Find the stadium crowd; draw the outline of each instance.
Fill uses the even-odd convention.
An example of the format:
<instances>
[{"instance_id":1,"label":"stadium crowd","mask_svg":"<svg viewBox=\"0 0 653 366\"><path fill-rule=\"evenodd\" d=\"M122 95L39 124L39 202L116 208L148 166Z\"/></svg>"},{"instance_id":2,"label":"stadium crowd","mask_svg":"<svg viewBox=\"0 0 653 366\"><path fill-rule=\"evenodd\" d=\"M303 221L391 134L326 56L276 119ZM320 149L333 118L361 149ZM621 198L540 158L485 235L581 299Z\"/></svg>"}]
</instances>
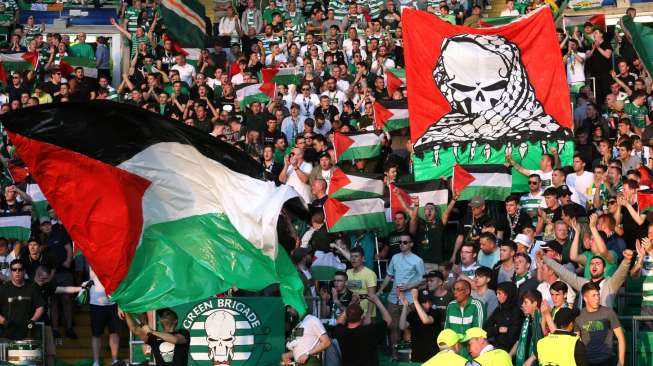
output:
<instances>
[{"instance_id":1,"label":"stadium crowd","mask_svg":"<svg viewBox=\"0 0 653 366\"><path fill-rule=\"evenodd\" d=\"M207 44L195 60L165 35L166 27L154 1L134 0L122 3L111 23L123 36L130 58L120 80L112 81L110 53L104 36L88 44L84 32L72 37L47 32L31 18L19 25L16 1L0 2L0 20L12 26L9 40L0 47L3 53L39 52L36 68L8 75L0 95L0 113L46 103L105 99L135 105L194 127L244 151L263 165L267 179L293 186L311 208L310 222L296 224L296 248L290 254L305 285L309 314L300 319L290 310L289 348L282 361L286 364L378 365L377 348L385 344L389 355L399 359L404 343L410 344L412 361L432 365L462 365L473 359L482 365L534 365L539 364L625 365L626 343L624 331L614 309L627 277L643 277L641 315L653 315L653 218L638 209L637 192L648 188L646 168L653 168L652 80L627 38L617 30L608 32L589 23L568 33L559 29L560 50L574 107L575 152L571 166L561 166L556 150L543 156L539 169L528 170L508 156L505 163L528 177L529 192L509 195L504 202L486 202L482 196L460 203L454 194L443 213L431 202L403 202L404 210L393 217L394 230L376 245L373 232L328 233L323 211L331 176L337 165L346 172L382 173L386 184L412 181L412 151L408 128L383 133L382 153L378 158L336 163L332 142L333 132L374 131L374 100L406 100L405 86L389 94L386 73L404 67L400 8L419 7L455 24L480 27L483 1L398 2L374 0L362 2L271 1L262 12L254 1L216 1L217 22L207 21ZM70 238L52 210L47 218L37 217L31 240L0 239L3 285L0 289L0 324L5 337L23 339L29 322L44 321L52 333L46 347L51 364L55 350L53 338L73 337L71 295L90 285L94 349L100 350L100 336L108 324L114 364L118 359L119 310L107 299L98 281L88 282L83 256L75 256ZM237 91L261 81L263 68L291 68L298 81L287 85L277 83L274 97L245 104ZM7 214L29 210L31 199L18 184L5 186L0 209ZM327 281L315 280L310 270L313 260L330 253L341 268ZM506 16L519 15L550 3L507 0ZM67 55L95 61L97 78L88 76L88 69L65 67L60 63ZM137 332L153 345L174 331L174 314L166 313L167 332ZM174 333L174 344L188 352L188 335ZM29 299L18 312L11 302L20 297ZM15 159L9 144L4 160ZM418 217L418 206L424 206L425 218ZM447 224L450 217L458 220L457 228ZM130 329L139 327L128 317Z\"/></svg>"}]
</instances>

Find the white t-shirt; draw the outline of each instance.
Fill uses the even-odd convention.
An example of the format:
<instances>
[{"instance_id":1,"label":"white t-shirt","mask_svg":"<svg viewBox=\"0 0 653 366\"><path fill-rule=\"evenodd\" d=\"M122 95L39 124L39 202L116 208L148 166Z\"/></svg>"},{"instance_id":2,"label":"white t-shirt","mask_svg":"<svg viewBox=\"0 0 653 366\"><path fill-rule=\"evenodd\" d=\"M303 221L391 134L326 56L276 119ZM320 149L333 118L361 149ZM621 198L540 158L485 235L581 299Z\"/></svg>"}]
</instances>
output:
<instances>
[{"instance_id":1,"label":"white t-shirt","mask_svg":"<svg viewBox=\"0 0 653 366\"><path fill-rule=\"evenodd\" d=\"M294 166L289 166L287 172L287 179L286 184L287 184L295 189L299 195L306 203L310 203L312 194L311 192L310 185L301 181L296 173L295 174ZM312 168L312 164L306 162L302 162L299 168L301 171L307 175L310 175Z\"/></svg>"},{"instance_id":2,"label":"white t-shirt","mask_svg":"<svg viewBox=\"0 0 653 366\"><path fill-rule=\"evenodd\" d=\"M508 16L519 16L520 14L518 10L514 9L513 10L505 9L500 14L501 17Z\"/></svg>"},{"instance_id":3,"label":"white t-shirt","mask_svg":"<svg viewBox=\"0 0 653 366\"><path fill-rule=\"evenodd\" d=\"M89 277L94 283L89 290L89 303L92 305L105 306L109 306L115 304L107 297L104 286L101 283L99 279L92 269L93 268L89 268Z\"/></svg>"},{"instance_id":4,"label":"white t-shirt","mask_svg":"<svg viewBox=\"0 0 653 366\"><path fill-rule=\"evenodd\" d=\"M293 358L296 362L303 355L308 353L312 349L319 343L319 339L321 335L326 334L326 331L320 320L316 317L310 314L305 316L303 320L293 329L290 341L286 343L287 348L293 352Z\"/></svg>"},{"instance_id":5,"label":"white t-shirt","mask_svg":"<svg viewBox=\"0 0 653 366\"><path fill-rule=\"evenodd\" d=\"M567 185L574 188L576 192L572 197L576 194L580 204L584 207L586 206L588 191L590 189L594 179L594 175L590 172L584 171L582 175L578 176L575 172L567 176L566 181Z\"/></svg>"},{"instance_id":6,"label":"white t-shirt","mask_svg":"<svg viewBox=\"0 0 653 366\"><path fill-rule=\"evenodd\" d=\"M193 65L187 63L183 66L177 65L177 64L171 67L171 70L178 70L180 77L181 81L186 82L189 86L193 85L193 81L196 73L195 68Z\"/></svg>"},{"instance_id":7,"label":"white t-shirt","mask_svg":"<svg viewBox=\"0 0 653 366\"><path fill-rule=\"evenodd\" d=\"M551 308L555 307L554 306L553 301L551 297L550 290L550 286L551 286L548 282L544 281L538 285L537 289L542 295L542 299L548 303ZM576 294L572 287L568 285L567 297L566 298L568 304L573 305L575 302Z\"/></svg>"},{"instance_id":8,"label":"white t-shirt","mask_svg":"<svg viewBox=\"0 0 653 366\"><path fill-rule=\"evenodd\" d=\"M541 170L537 169L539 170L531 170L530 173L532 174L536 174L540 177L541 181L541 186L542 190L544 190L552 186L552 176L553 170L549 171L551 172L546 172L546 173Z\"/></svg>"},{"instance_id":9,"label":"white t-shirt","mask_svg":"<svg viewBox=\"0 0 653 366\"><path fill-rule=\"evenodd\" d=\"M576 56L584 60L585 60L585 54L582 52L577 52L575 56L571 56L567 57L566 64L567 80L568 84L585 81L584 64L580 62L576 59Z\"/></svg>"}]
</instances>

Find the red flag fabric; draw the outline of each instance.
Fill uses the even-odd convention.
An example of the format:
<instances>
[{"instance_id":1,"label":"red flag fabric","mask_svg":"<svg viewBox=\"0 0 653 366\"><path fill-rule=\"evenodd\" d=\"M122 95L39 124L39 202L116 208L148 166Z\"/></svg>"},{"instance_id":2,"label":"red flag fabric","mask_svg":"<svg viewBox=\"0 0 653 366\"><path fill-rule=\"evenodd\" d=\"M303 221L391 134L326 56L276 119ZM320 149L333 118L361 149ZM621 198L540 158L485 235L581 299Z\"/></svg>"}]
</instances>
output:
<instances>
[{"instance_id":1,"label":"red flag fabric","mask_svg":"<svg viewBox=\"0 0 653 366\"><path fill-rule=\"evenodd\" d=\"M377 101L375 101L373 105L374 113L374 120L376 129L382 130L385 123L388 120L393 116L393 113L386 109L382 104Z\"/></svg>"},{"instance_id":2,"label":"red flag fabric","mask_svg":"<svg viewBox=\"0 0 653 366\"><path fill-rule=\"evenodd\" d=\"M398 188L395 184L391 184L389 188L390 194L390 205L393 219L398 212L404 212L405 210L400 201L399 198L403 199L403 200L406 205L410 205L412 200L410 195L405 191L400 188Z\"/></svg>"},{"instance_id":3,"label":"red flag fabric","mask_svg":"<svg viewBox=\"0 0 653 366\"><path fill-rule=\"evenodd\" d=\"M649 187L653 187L653 172L647 167L643 165L640 165L639 171L641 175L640 184L640 185L644 185Z\"/></svg>"},{"instance_id":4,"label":"red flag fabric","mask_svg":"<svg viewBox=\"0 0 653 366\"><path fill-rule=\"evenodd\" d=\"M74 73L74 68L68 63L62 60L61 60L59 64L59 68L60 68L62 74L66 76L70 75Z\"/></svg>"},{"instance_id":5,"label":"red flag fabric","mask_svg":"<svg viewBox=\"0 0 653 366\"><path fill-rule=\"evenodd\" d=\"M259 89L262 92L266 95L271 98L274 98L276 89L276 84L272 83L267 82L263 83Z\"/></svg>"},{"instance_id":6,"label":"red flag fabric","mask_svg":"<svg viewBox=\"0 0 653 366\"><path fill-rule=\"evenodd\" d=\"M386 77L386 81L388 92L389 90L389 95L392 96L396 90L402 86L403 84L402 80L392 73L392 72L389 71L385 73Z\"/></svg>"},{"instance_id":7,"label":"red flag fabric","mask_svg":"<svg viewBox=\"0 0 653 366\"><path fill-rule=\"evenodd\" d=\"M520 141L567 140L572 136L572 114L564 67L560 61L559 48L552 16L548 9L542 8L504 26L474 29L450 24L427 12L407 9L401 14L404 27L404 42L411 138L415 142L414 149L418 154L429 148L446 147L456 144L485 143L497 146L510 142L514 144Z\"/></svg>"},{"instance_id":8,"label":"red flag fabric","mask_svg":"<svg viewBox=\"0 0 653 366\"><path fill-rule=\"evenodd\" d=\"M637 195L637 199L638 209L640 213L643 213L649 211L653 206L653 190L651 189L650 189L642 191L638 191Z\"/></svg>"},{"instance_id":9,"label":"red flag fabric","mask_svg":"<svg viewBox=\"0 0 653 366\"><path fill-rule=\"evenodd\" d=\"M275 75L279 72L279 68L264 68L261 70L262 76L262 82L265 83L271 83Z\"/></svg>"},{"instance_id":10,"label":"red flag fabric","mask_svg":"<svg viewBox=\"0 0 653 366\"><path fill-rule=\"evenodd\" d=\"M454 195L459 194L470 184L476 180L474 176L463 168L459 164L455 164L453 169L452 184L452 188Z\"/></svg>"}]
</instances>

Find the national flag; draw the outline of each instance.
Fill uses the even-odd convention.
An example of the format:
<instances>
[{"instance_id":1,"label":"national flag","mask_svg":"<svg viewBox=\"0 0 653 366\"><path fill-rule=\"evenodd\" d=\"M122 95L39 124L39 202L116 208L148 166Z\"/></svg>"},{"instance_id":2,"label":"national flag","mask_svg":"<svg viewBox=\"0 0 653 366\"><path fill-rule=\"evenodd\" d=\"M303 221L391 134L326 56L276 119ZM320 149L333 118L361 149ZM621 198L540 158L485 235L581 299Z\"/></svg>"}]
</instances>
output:
<instances>
[{"instance_id":1,"label":"national flag","mask_svg":"<svg viewBox=\"0 0 653 366\"><path fill-rule=\"evenodd\" d=\"M407 102L405 100L397 101L393 100L389 101L383 101L377 100L373 104L375 125L376 129L381 129L385 131L392 131L408 127L409 123L409 119Z\"/></svg>"},{"instance_id":2,"label":"national flag","mask_svg":"<svg viewBox=\"0 0 653 366\"><path fill-rule=\"evenodd\" d=\"M252 102L257 101L264 103L270 101L270 92L268 88L271 84L273 89L275 84L263 83L259 83L257 84L242 84L235 86L237 100L240 100L241 109L243 109L251 104Z\"/></svg>"},{"instance_id":3,"label":"national flag","mask_svg":"<svg viewBox=\"0 0 653 366\"><path fill-rule=\"evenodd\" d=\"M560 61L559 46L550 10L543 7L505 25L488 28L472 28L450 24L429 13L407 9L401 14L404 27L404 43L411 139L413 143L413 163L415 179L421 181L451 176L453 164L504 164L506 155L519 152L528 169L537 169L542 154L550 144L558 149L563 165L569 165L573 156L573 123L565 69ZM517 174L514 188L521 189L526 180Z\"/></svg>"},{"instance_id":4,"label":"national flag","mask_svg":"<svg viewBox=\"0 0 653 366\"><path fill-rule=\"evenodd\" d=\"M640 213L644 213L650 211L653 207L653 189L646 189L648 190L637 191L637 201L638 209Z\"/></svg>"},{"instance_id":5,"label":"national flag","mask_svg":"<svg viewBox=\"0 0 653 366\"><path fill-rule=\"evenodd\" d=\"M397 213L405 211L399 199L400 196L408 207L418 204L418 215L424 218L424 208L426 204L431 203L435 205L441 214L448 204L448 198L449 192L445 184L440 180L433 180L429 181L401 184L393 184L390 188L390 205L393 218Z\"/></svg>"},{"instance_id":6,"label":"national flag","mask_svg":"<svg viewBox=\"0 0 653 366\"><path fill-rule=\"evenodd\" d=\"M563 26L565 30L568 35L572 35L576 26L583 33L584 24L588 22L593 24L594 28L600 29L607 32L607 28L605 14L593 14L591 15L575 15L571 16L563 15Z\"/></svg>"},{"instance_id":7,"label":"national flag","mask_svg":"<svg viewBox=\"0 0 653 366\"><path fill-rule=\"evenodd\" d=\"M473 176L474 180L466 187L462 191L458 200L468 200L476 196L480 196L488 200L498 200L502 201L511 193L512 183L511 169L501 164L494 165L490 164L484 165L466 165L460 166L466 171Z\"/></svg>"},{"instance_id":8,"label":"national flag","mask_svg":"<svg viewBox=\"0 0 653 366\"><path fill-rule=\"evenodd\" d=\"M653 28L642 23L636 22L628 15L622 17L621 22L622 27L628 36L640 60L650 75L653 75Z\"/></svg>"},{"instance_id":9,"label":"national flag","mask_svg":"<svg viewBox=\"0 0 653 366\"><path fill-rule=\"evenodd\" d=\"M136 107L104 101L38 106L2 115L0 119L17 151L72 238L82 251L112 299L125 311L138 312L183 304L212 296L234 287L255 291L279 282L284 302L304 312L303 286L284 248L279 245L276 228L281 209L296 201L297 193L288 186L264 181L260 165L233 147L195 129Z\"/></svg>"},{"instance_id":10,"label":"national flag","mask_svg":"<svg viewBox=\"0 0 653 366\"><path fill-rule=\"evenodd\" d=\"M19 213L21 214L0 214L0 237L11 239L28 240L31 234L31 214Z\"/></svg>"},{"instance_id":11,"label":"national flag","mask_svg":"<svg viewBox=\"0 0 653 366\"><path fill-rule=\"evenodd\" d=\"M7 76L14 72L22 72L36 69L38 62L39 52L23 52L21 53L4 53L0 54L0 79L6 83L9 78Z\"/></svg>"},{"instance_id":12,"label":"national flag","mask_svg":"<svg viewBox=\"0 0 653 366\"><path fill-rule=\"evenodd\" d=\"M576 11L588 10L601 8L603 0L570 0L568 4L569 7Z\"/></svg>"},{"instance_id":13,"label":"national flag","mask_svg":"<svg viewBox=\"0 0 653 366\"><path fill-rule=\"evenodd\" d=\"M652 187L653 189L653 171L651 171L651 169L644 165L640 165L639 170L640 176L641 174L640 184L648 187Z\"/></svg>"},{"instance_id":14,"label":"national flag","mask_svg":"<svg viewBox=\"0 0 653 366\"><path fill-rule=\"evenodd\" d=\"M31 197L32 201L33 210L35 211L37 218L50 217L47 209L48 203L39 186L35 183L28 183L25 192Z\"/></svg>"},{"instance_id":15,"label":"national flag","mask_svg":"<svg viewBox=\"0 0 653 366\"><path fill-rule=\"evenodd\" d=\"M25 181L29 173L27 168L22 161L13 159L8 162L7 168L12 178L14 183L21 183Z\"/></svg>"},{"instance_id":16,"label":"national flag","mask_svg":"<svg viewBox=\"0 0 653 366\"><path fill-rule=\"evenodd\" d=\"M376 175L359 173L345 173L341 168L336 168L332 174L329 184L328 195L329 197L340 200L351 200L369 198L379 198L383 196L384 192L384 183L380 175Z\"/></svg>"},{"instance_id":17,"label":"national flag","mask_svg":"<svg viewBox=\"0 0 653 366\"><path fill-rule=\"evenodd\" d=\"M302 78L302 74L298 68L294 67L288 67L286 68L265 68L261 70L263 78L263 83L273 83L287 85L292 85L290 84L299 85Z\"/></svg>"},{"instance_id":18,"label":"national flag","mask_svg":"<svg viewBox=\"0 0 653 366\"><path fill-rule=\"evenodd\" d=\"M98 72L97 67L95 62L96 61L81 57L76 57L64 56L60 62L59 66L66 75L72 74L77 67L82 67L84 71L84 76L92 78L97 78Z\"/></svg>"},{"instance_id":19,"label":"national flag","mask_svg":"<svg viewBox=\"0 0 653 366\"><path fill-rule=\"evenodd\" d=\"M453 169L452 182L452 190L454 195L459 194L469 185L477 179L461 166L459 164L455 164Z\"/></svg>"},{"instance_id":20,"label":"national flag","mask_svg":"<svg viewBox=\"0 0 653 366\"><path fill-rule=\"evenodd\" d=\"M379 198L365 199L346 201L342 201L332 198L328 198L324 204L324 209L327 227L329 232L336 232L356 230L368 230L381 229L385 227L386 223L384 204L383 200Z\"/></svg>"},{"instance_id":21,"label":"national flag","mask_svg":"<svg viewBox=\"0 0 653 366\"><path fill-rule=\"evenodd\" d=\"M204 48L205 44L206 32L205 9L201 2L197 0L163 0L160 4L159 8L167 29L171 37L177 41L181 46L185 47Z\"/></svg>"},{"instance_id":22,"label":"national flag","mask_svg":"<svg viewBox=\"0 0 653 366\"><path fill-rule=\"evenodd\" d=\"M348 160L373 158L380 155L381 151L381 136L371 132L357 132L344 134L336 131L333 135L333 143L337 161Z\"/></svg>"},{"instance_id":23,"label":"national flag","mask_svg":"<svg viewBox=\"0 0 653 366\"><path fill-rule=\"evenodd\" d=\"M402 69L390 69L384 74L386 78L386 86L388 90L390 96L392 96L399 88L405 84L405 71Z\"/></svg>"}]
</instances>

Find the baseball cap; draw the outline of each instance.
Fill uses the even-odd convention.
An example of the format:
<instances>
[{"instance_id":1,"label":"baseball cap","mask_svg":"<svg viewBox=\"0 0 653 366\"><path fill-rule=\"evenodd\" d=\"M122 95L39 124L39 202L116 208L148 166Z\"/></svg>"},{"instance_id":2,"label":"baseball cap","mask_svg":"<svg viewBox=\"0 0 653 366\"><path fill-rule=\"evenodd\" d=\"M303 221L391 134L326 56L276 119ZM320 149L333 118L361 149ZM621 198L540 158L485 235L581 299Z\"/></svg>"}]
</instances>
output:
<instances>
[{"instance_id":1,"label":"baseball cap","mask_svg":"<svg viewBox=\"0 0 653 366\"><path fill-rule=\"evenodd\" d=\"M454 331L450 329L445 329L440 332L437 338L437 342L438 346L443 347L452 347L460 341L462 337Z\"/></svg>"},{"instance_id":2,"label":"baseball cap","mask_svg":"<svg viewBox=\"0 0 653 366\"><path fill-rule=\"evenodd\" d=\"M470 339L475 338L483 338L487 339L487 333L482 328L476 327L472 327L474 328L467 329L465 333L464 338L460 341L463 342L468 342Z\"/></svg>"},{"instance_id":3,"label":"baseball cap","mask_svg":"<svg viewBox=\"0 0 653 366\"><path fill-rule=\"evenodd\" d=\"M558 187L558 197L565 195L571 195L573 194L570 189L567 185L560 185L562 186Z\"/></svg>"},{"instance_id":4,"label":"baseball cap","mask_svg":"<svg viewBox=\"0 0 653 366\"><path fill-rule=\"evenodd\" d=\"M320 153L319 158L321 159L322 157L326 157L330 159L331 157L331 155L326 151L322 151L324 152Z\"/></svg>"},{"instance_id":5,"label":"baseball cap","mask_svg":"<svg viewBox=\"0 0 653 366\"><path fill-rule=\"evenodd\" d=\"M530 240L528 236L524 234L518 234L513 241L517 244L519 245L523 245L529 247L530 247Z\"/></svg>"},{"instance_id":6,"label":"baseball cap","mask_svg":"<svg viewBox=\"0 0 653 366\"><path fill-rule=\"evenodd\" d=\"M476 208L481 206L485 204L485 200L481 197L479 196L475 196L469 201L468 205L473 208Z\"/></svg>"},{"instance_id":7,"label":"baseball cap","mask_svg":"<svg viewBox=\"0 0 653 366\"><path fill-rule=\"evenodd\" d=\"M550 240L552 241L547 241L543 246L542 244L540 248L545 251L550 250L552 250L559 254L563 254L563 246L555 240Z\"/></svg>"},{"instance_id":8,"label":"baseball cap","mask_svg":"<svg viewBox=\"0 0 653 366\"><path fill-rule=\"evenodd\" d=\"M427 273L422 277L425 278L431 278L435 277L439 278L444 281L444 276L441 271L434 270Z\"/></svg>"}]
</instances>

